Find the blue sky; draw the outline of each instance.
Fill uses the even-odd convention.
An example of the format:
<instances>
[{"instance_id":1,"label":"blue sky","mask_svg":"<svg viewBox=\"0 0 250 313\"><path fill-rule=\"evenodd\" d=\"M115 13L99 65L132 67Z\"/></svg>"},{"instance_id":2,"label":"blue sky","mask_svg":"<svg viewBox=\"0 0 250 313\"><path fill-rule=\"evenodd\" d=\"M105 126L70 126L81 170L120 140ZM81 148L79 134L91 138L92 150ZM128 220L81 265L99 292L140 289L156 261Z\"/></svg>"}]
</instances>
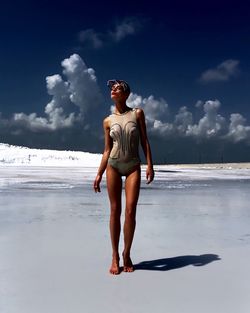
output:
<instances>
[{"instance_id":1,"label":"blue sky","mask_svg":"<svg viewBox=\"0 0 250 313\"><path fill-rule=\"evenodd\" d=\"M1 47L0 54L0 141L9 143L41 148L68 149L96 152L101 152L103 148L102 119L109 114L112 104L106 84L107 79L118 78L127 80L131 86L132 94L128 101L129 105L142 107L146 114L149 136L156 162L250 161L250 58L250 12L247 1L218 1L156 1L148 3L141 1L90 1L10 1L1 5L0 18Z\"/></svg>"}]
</instances>

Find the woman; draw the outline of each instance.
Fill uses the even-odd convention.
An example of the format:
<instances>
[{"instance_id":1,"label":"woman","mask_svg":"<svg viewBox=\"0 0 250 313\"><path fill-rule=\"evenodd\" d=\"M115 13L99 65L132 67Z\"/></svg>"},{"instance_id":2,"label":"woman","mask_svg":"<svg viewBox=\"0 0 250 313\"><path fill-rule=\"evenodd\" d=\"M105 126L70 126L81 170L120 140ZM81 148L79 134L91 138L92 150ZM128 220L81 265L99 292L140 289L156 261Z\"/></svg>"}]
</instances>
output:
<instances>
[{"instance_id":1,"label":"woman","mask_svg":"<svg viewBox=\"0 0 250 313\"><path fill-rule=\"evenodd\" d=\"M115 105L114 112L104 119L103 123L105 138L105 147L100 166L94 182L94 188L95 192L100 192L100 184L103 174L106 169L106 179L111 211L110 216L110 233L113 253L110 273L116 275L120 273L119 260L119 251L118 251L121 225L120 221L121 213L122 176L126 177L125 184L126 206L125 212L124 233L123 268L123 272L131 272L134 270L130 255L131 248L136 224L136 208L140 190L141 174L140 161L138 149L140 141L147 161L146 177L148 185L154 178L154 173L150 146L148 141L144 113L142 109L132 109L126 105L126 101L130 93L130 87L124 80L111 80L107 83L111 90L111 98Z\"/></svg>"}]
</instances>

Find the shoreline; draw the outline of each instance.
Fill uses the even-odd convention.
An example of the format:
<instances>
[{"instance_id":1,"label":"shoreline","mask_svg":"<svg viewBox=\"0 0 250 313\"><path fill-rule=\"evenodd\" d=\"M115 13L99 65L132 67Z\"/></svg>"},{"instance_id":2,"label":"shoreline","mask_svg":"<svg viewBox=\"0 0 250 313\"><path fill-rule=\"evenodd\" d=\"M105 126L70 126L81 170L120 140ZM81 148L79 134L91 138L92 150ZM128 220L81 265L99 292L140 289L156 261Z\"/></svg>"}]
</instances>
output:
<instances>
[{"instance_id":1,"label":"shoreline","mask_svg":"<svg viewBox=\"0 0 250 313\"><path fill-rule=\"evenodd\" d=\"M170 168L193 169L250 169L250 162L236 162L234 163L194 163L190 164L186 163L180 164L154 164L155 169L164 167L165 168ZM50 167L59 168L64 167L71 168L69 167L75 168L73 167L90 168L97 168L99 167L99 163L95 165L93 164L87 165L89 164L69 164L71 163L65 164L64 162L55 164L42 163L40 164L18 163L6 163L0 162L0 167L5 167L3 166L12 167ZM146 168L147 164L141 163L142 168Z\"/></svg>"},{"instance_id":2,"label":"shoreline","mask_svg":"<svg viewBox=\"0 0 250 313\"><path fill-rule=\"evenodd\" d=\"M211 169L250 169L250 162L241 162L237 163L211 163L185 164L176 164L175 166L183 168L199 168L206 169L204 168Z\"/></svg>"}]
</instances>

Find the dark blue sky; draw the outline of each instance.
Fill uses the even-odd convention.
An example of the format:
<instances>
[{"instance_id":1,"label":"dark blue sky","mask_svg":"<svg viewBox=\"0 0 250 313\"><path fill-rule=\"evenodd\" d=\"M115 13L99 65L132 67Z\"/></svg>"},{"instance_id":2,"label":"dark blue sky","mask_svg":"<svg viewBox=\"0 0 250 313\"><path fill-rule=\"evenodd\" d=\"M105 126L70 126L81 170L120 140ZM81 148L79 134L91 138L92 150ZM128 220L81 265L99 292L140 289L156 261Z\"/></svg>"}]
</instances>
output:
<instances>
[{"instance_id":1,"label":"dark blue sky","mask_svg":"<svg viewBox=\"0 0 250 313\"><path fill-rule=\"evenodd\" d=\"M78 127L76 120L71 130L52 126L48 120L47 129L33 127L28 116L32 113L36 113L36 117L46 118L45 107L56 96L49 91L46 85L46 77L58 74L71 85L69 78L64 76L61 62L75 54L85 63L87 68L93 68L95 72L96 86L100 95L100 104L95 108L98 121L109 113L111 103L105 81L111 78L125 79L130 83L133 94L141 97L141 105L148 113L149 135L155 143L156 158L167 158L169 144L178 146L171 156L171 162L182 161L180 147L184 147L192 142L195 157L205 152L202 145L216 147L216 159L223 149L228 149L228 159L237 160L236 146L240 146L242 150L238 160L249 158L250 126L250 21L250 11L247 1L156 1L148 2L142 1L11 1L1 4L0 17L1 46L0 53L0 109L1 114L0 141L24 145L65 149L69 148L100 152L101 142L90 146L88 130L98 127L91 119L81 118L82 124L88 124L80 141L74 141ZM161 117L153 112L149 96L153 96L156 102L155 109L163 112ZM177 113L186 106L185 121L177 122ZM21 112L25 114L17 122L13 115ZM56 106L70 111L68 103L67 108L58 102ZM204 107L206 102L219 100L219 105L212 103ZM161 99L167 103L167 110L162 109ZM186 124L181 130L175 127ZM101 128L93 135L98 137ZM188 120L189 113L192 115L192 121ZM224 117L223 122L217 115ZM193 155L186 161L192 161Z\"/></svg>"}]
</instances>

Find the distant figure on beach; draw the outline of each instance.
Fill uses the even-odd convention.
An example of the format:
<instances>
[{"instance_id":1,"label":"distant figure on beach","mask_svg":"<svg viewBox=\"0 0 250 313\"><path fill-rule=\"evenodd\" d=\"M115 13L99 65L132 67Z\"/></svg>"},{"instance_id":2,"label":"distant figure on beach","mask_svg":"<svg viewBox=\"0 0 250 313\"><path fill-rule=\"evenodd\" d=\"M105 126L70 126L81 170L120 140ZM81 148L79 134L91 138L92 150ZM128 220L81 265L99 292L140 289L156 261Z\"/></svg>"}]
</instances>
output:
<instances>
[{"instance_id":1,"label":"distant figure on beach","mask_svg":"<svg viewBox=\"0 0 250 313\"><path fill-rule=\"evenodd\" d=\"M146 173L147 185L154 180L154 172L150 145L148 141L144 113L142 109L138 108L133 109L127 106L126 101L130 93L130 88L127 82L120 80L109 80L107 84L111 91L111 98L115 105L114 112L103 120L103 124L105 139L105 144L103 156L93 186L95 192L100 192L100 184L103 174L106 169L106 177L107 187L110 203L110 233L113 253L112 254L112 261L110 273L116 275L120 273L119 258L119 243L121 227L121 223L120 219L122 206L121 202L122 190L122 176L126 176L125 185L125 193L126 201L124 230L123 270L125 272L133 272L134 268L130 256L130 252L134 235L136 223L136 209L139 196L141 179L141 170L139 154L139 143L141 142L142 147L147 163Z\"/></svg>"}]
</instances>

